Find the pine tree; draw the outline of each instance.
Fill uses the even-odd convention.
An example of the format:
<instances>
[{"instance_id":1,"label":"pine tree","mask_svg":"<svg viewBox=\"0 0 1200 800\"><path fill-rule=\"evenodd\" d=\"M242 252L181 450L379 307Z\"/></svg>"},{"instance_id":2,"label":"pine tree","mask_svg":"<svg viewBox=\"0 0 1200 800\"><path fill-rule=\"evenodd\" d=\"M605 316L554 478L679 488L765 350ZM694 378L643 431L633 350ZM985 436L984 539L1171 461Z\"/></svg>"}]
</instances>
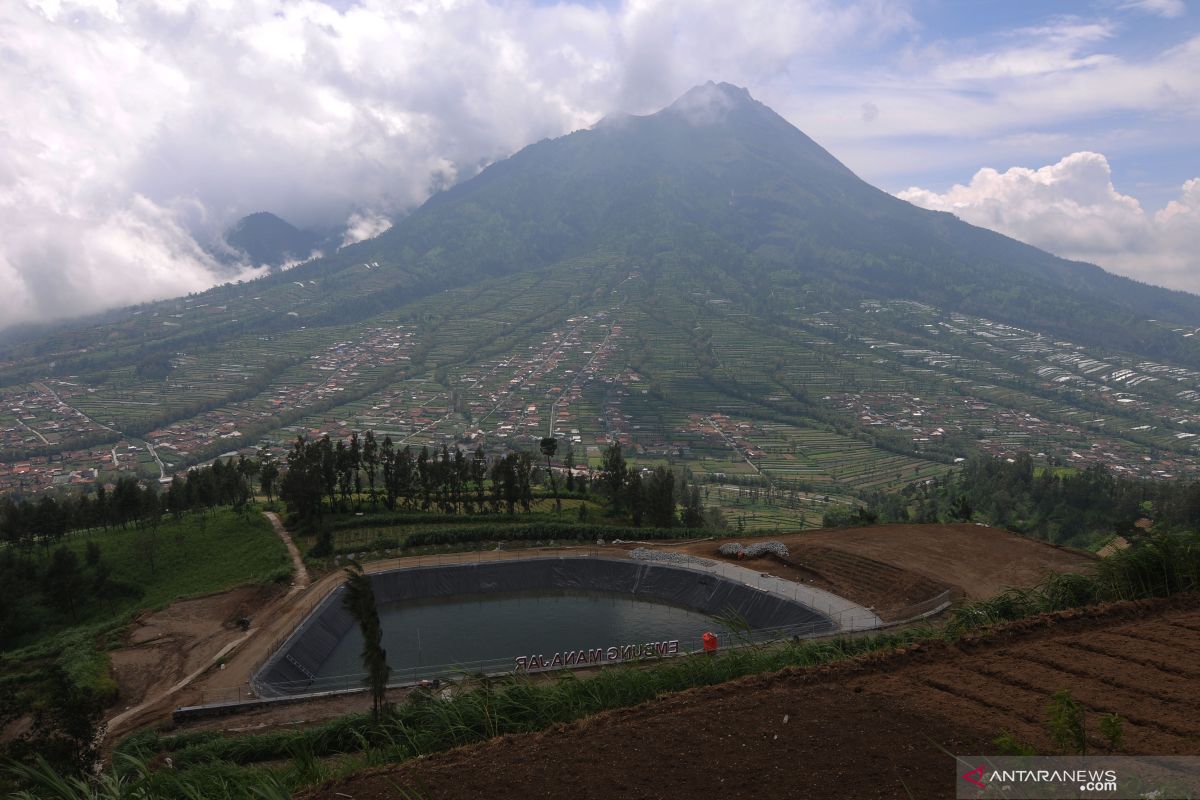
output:
<instances>
[{"instance_id":1,"label":"pine tree","mask_svg":"<svg viewBox=\"0 0 1200 800\"><path fill-rule=\"evenodd\" d=\"M363 640L361 659L366 676L364 681L370 690L372 698L372 715L377 723L381 718L384 708L387 684L391 671L386 659L386 651L382 645L382 629L375 596L370 578L366 576L358 563L353 563L345 571L347 577L343 597L343 606L358 622Z\"/></svg>"},{"instance_id":2,"label":"pine tree","mask_svg":"<svg viewBox=\"0 0 1200 800\"><path fill-rule=\"evenodd\" d=\"M629 504L633 527L640 527L642 523L645 509L645 491L640 471L635 469L630 471L627 481L626 493Z\"/></svg>"},{"instance_id":3,"label":"pine tree","mask_svg":"<svg viewBox=\"0 0 1200 800\"><path fill-rule=\"evenodd\" d=\"M390 511L395 509L397 495L395 453L394 446L390 436L385 436L379 451L379 459L382 472L382 478L385 497L385 506Z\"/></svg>"},{"instance_id":4,"label":"pine tree","mask_svg":"<svg viewBox=\"0 0 1200 800\"><path fill-rule=\"evenodd\" d=\"M573 492L575 488L575 478L574 473L575 463L573 446L568 442L567 448L564 457L564 465L566 472L566 488L568 492Z\"/></svg>"},{"instance_id":5,"label":"pine tree","mask_svg":"<svg viewBox=\"0 0 1200 800\"><path fill-rule=\"evenodd\" d=\"M627 467L619 442L614 442L603 452L603 461L601 475L601 481L608 490L612 514L616 515L621 512L623 505L622 491L626 485Z\"/></svg>"},{"instance_id":6,"label":"pine tree","mask_svg":"<svg viewBox=\"0 0 1200 800\"><path fill-rule=\"evenodd\" d=\"M687 497L688 498L683 512L682 521L685 528L701 528L704 524L704 516L698 487L693 485Z\"/></svg>"},{"instance_id":7,"label":"pine tree","mask_svg":"<svg viewBox=\"0 0 1200 800\"><path fill-rule=\"evenodd\" d=\"M367 429L362 450L362 463L368 483L370 500L373 510L377 504L376 479L380 464L380 458L379 449L374 432Z\"/></svg>"}]
</instances>

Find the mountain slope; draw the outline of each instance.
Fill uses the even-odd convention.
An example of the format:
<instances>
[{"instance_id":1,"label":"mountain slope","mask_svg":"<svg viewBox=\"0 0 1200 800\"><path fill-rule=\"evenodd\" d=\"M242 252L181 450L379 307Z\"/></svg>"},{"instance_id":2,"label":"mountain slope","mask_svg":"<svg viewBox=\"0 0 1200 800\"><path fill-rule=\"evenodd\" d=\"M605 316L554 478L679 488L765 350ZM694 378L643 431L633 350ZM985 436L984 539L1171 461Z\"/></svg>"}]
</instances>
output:
<instances>
[{"instance_id":1,"label":"mountain slope","mask_svg":"<svg viewBox=\"0 0 1200 800\"><path fill-rule=\"evenodd\" d=\"M299 229L270 212L258 212L242 218L226 234L225 241L231 247L245 255L253 266L266 265L277 267L289 262L308 258L322 243L322 237L315 233Z\"/></svg>"}]
</instances>

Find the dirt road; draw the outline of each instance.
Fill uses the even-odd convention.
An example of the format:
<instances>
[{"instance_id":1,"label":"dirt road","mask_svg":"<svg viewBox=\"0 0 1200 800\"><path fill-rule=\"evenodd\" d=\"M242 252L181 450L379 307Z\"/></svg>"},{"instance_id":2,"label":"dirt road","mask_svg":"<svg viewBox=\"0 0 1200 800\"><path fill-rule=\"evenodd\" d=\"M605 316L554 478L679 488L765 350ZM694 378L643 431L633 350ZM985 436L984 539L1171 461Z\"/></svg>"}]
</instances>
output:
<instances>
[{"instance_id":1,"label":"dirt road","mask_svg":"<svg viewBox=\"0 0 1200 800\"><path fill-rule=\"evenodd\" d=\"M283 541L293 563L294 571L294 579L293 590L290 594L301 591L309 586L310 578L302 557L298 549L275 512L263 511L264 515L271 523L276 533Z\"/></svg>"}]
</instances>

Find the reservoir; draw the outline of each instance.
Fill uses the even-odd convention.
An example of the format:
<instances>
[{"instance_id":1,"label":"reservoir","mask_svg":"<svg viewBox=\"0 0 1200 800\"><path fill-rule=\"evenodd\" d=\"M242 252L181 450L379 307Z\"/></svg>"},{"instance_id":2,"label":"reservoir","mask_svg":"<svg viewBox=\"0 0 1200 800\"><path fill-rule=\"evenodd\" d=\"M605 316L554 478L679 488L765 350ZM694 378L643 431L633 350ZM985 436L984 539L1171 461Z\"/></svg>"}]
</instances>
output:
<instances>
[{"instance_id":1,"label":"reservoir","mask_svg":"<svg viewBox=\"0 0 1200 800\"><path fill-rule=\"evenodd\" d=\"M735 640L717 619L739 619L747 630L766 632L786 627L812 636L838 628L827 615L788 596L759 590L748 583L684 565L647 563L621 557L552 556L400 568L371 574L393 685L408 685L424 679L461 677L463 673L509 674L523 665L550 668L603 664L650 656L683 654L701 649L700 636L710 631L720 636L722 648ZM362 687L361 636L358 623L343 606L341 586L324 597L251 679L252 688L259 697L278 697Z\"/></svg>"},{"instance_id":2,"label":"reservoir","mask_svg":"<svg viewBox=\"0 0 1200 800\"><path fill-rule=\"evenodd\" d=\"M479 662L576 649L679 639L683 650L698 648L701 634L710 630L723 636L726 630L710 617L695 611L609 592L558 590L554 591L529 591L423 600L381 605L379 610L389 666L396 670L409 670L425 666L458 665L468 669ZM361 673L362 635L356 626L346 633L316 675L321 678Z\"/></svg>"}]
</instances>

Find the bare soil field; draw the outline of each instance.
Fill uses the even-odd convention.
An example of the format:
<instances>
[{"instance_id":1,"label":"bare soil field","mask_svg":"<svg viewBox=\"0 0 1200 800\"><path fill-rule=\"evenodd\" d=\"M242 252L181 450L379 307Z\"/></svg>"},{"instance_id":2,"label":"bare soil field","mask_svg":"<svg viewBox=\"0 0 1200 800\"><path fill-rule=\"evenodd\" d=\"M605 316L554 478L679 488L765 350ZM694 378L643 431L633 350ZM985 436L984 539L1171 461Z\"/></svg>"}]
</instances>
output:
<instances>
[{"instance_id":1,"label":"bare soil field","mask_svg":"<svg viewBox=\"0 0 1200 800\"><path fill-rule=\"evenodd\" d=\"M144 699L167 689L212 660L221 649L244 634L237 621L242 617L255 618L260 610L268 606L283 593L280 589L263 587L241 587L228 591L174 603L162 611L141 614L132 624L126 634L125 646L110 652L113 673L126 706L132 707Z\"/></svg>"},{"instance_id":2,"label":"bare soil field","mask_svg":"<svg viewBox=\"0 0 1200 800\"><path fill-rule=\"evenodd\" d=\"M735 539L740 542L782 541L791 551L786 563L768 557L739 563L790 580L809 583L878 610L899 609L923 601L949 588L957 595L977 600L991 597L1012 586L1032 586L1048 572L1084 571L1096 558L1088 553L1046 544L1004 530L968 523L941 525L887 525L842 529L828 529L780 535ZM720 558L716 549L725 539L662 547L710 558Z\"/></svg>"},{"instance_id":3,"label":"bare soil field","mask_svg":"<svg viewBox=\"0 0 1200 800\"><path fill-rule=\"evenodd\" d=\"M311 587L309 576L298 550L274 513L264 512L293 560L293 581L286 593L277 587L237 587L227 591L173 603L165 609L139 617L127 632L127 646L111 653L112 672L118 684L121 710L108 720L108 743L139 727L166 719L173 708L196 701L195 684L219 683L227 693L241 693L251 671L271 642L270 636L280 637L291 613L298 620L306 608L299 601ZM250 631L242 631L237 621L244 616L251 620ZM226 676L226 666L236 666Z\"/></svg>"},{"instance_id":4,"label":"bare soil field","mask_svg":"<svg viewBox=\"0 0 1200 800\"><path fill-rule=\"evenodd\" d=\"M606 713L540 733L509 736L326 784L305 798L369 800L402 796L397 787L432 800L549 797L565 792L577 798L718 796L725 798L953 798L957 770L951 755L996 752L991 740L1006 730L1046 753L1055 752L1043 720L1050 694L1066 687L1087 707L1093 735L1099 714L1114 712L1125 718L1125 754L1200 754L1200 598L1194 595L1166 601L1127 603L1036 618L953 644L939 642L823 668L786 671L667 696L634 708Z\"/></svg>"}]
</instances>

